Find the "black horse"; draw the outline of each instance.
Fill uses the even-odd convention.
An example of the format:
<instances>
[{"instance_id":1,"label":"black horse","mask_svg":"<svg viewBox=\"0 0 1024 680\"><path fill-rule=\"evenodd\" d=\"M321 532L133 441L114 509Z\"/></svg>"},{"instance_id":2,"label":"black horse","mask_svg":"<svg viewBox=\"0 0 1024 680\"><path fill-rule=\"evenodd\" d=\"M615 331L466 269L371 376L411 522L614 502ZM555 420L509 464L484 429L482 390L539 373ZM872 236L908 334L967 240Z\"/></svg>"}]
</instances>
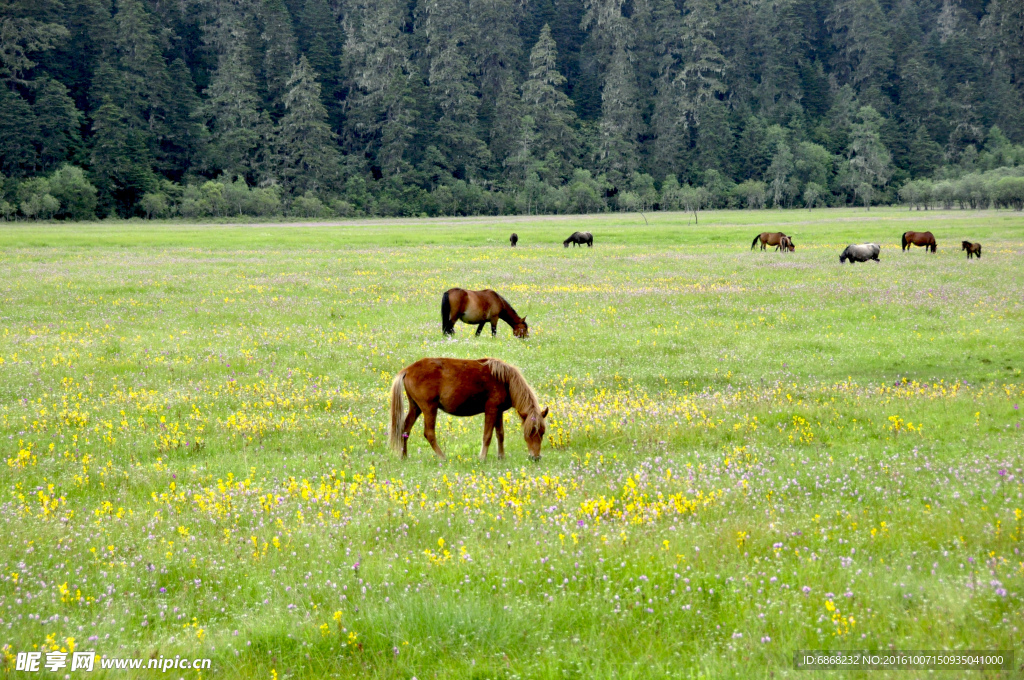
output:
<instances>
[{"instance_id":1,"label":"black horse","mask_svg":"<svg viewBox=\"0 0 1024 680\"><path fill-rule=\"evenodd\" d=\"M580 232L575 232L563 242L563 246L567 248L571 242L575 246L581 246L585 244L589 247L593 247L593 235L589 232Z\"/></svg>"},{"instance_id":2,"label":"black horse","mask_svg":"<svg viewBox=\"0 0 1024 680\"><path fill-rule=\"evenodd\" d=\"M510 239L510 241L511 247L516 247L519 239L517 233L512 233Z\"/></svg>"}]
</instances>

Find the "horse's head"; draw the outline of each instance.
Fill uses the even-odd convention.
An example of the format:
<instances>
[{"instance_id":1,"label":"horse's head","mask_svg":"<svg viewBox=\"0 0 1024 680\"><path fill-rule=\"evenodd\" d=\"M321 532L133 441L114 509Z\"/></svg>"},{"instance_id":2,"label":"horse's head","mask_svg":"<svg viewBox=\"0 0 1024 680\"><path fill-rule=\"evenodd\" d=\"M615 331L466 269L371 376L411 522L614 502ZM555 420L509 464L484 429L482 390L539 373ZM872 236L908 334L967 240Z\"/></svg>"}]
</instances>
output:
<instances>
[{"instance_id":1,"label":"horse's head","mask_svg":"<svg viewBox=\"0 0 1024 680\"><path fill-rule=\"evenodd\" d=\"M849 247L847 247L841 254L839 257L839 261L841 264L845 262L848 256Z\"/></svg>"},{"instance_id":2,"label":"horse's head","mask_svg":"<svg viewBox=\"0 0 1024 680\"><path fill-rule=\"evenodd\" d=\"M531 414L527 416L521 416L523 423L523 432L526 443L532 459L536 461L540 459L540 455L542 441L546 428L545 419L549 412L549 408L545 407L542 411Z\"/></svg>"},{"instance_id":3,"label":"horse's head","mask_svg":"<svg viewBox=\"0 0 1024 680\"><path fill-rule=\"evenodd\" d=\"M529 333L528 326L526 322L526 317L522 317L518 323L513 326L513 333L514 337L521 338L529 338Z\"/></svg>"},{"instance_id":4,"label":"horse's head","mask_svg":"<svg viewBox=\"0 0 1024 680\"><path fill-rule=\"evenodd\" d=\"M962 241L962 250L970 250L971 244L970 242L966 241Z\"/></svg>"},{"instance_id":5,"label":"horse's head","mask_svg":"<svg viewBox=\"0 0 1024 680\"><path fill-rule=\"evenodd\" d=\"M571 237L563 241L563 246L566 248L568 248L569 244L572 239Z\"/></svg>"}]
</instances>

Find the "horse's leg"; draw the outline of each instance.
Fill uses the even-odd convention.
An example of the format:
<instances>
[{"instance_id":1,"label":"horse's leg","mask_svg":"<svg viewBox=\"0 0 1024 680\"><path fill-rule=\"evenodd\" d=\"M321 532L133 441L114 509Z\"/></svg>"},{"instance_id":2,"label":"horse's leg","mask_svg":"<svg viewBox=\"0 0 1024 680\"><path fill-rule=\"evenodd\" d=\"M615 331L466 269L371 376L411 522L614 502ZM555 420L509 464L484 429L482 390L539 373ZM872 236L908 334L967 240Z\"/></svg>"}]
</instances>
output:
<instances>
[{"instance_id":1,"label":"horse's leg","mask_svg":"<svg viewBox=\"0 0 1024 680\"><path fill-rule=\"evenodd\" d=\"M437 412L436 407L432 407L424 410L424 435L438 457L445 460L445 456L437 442L435 434L435 428Z\"/></svg>"},{"instance_id":2,"label":"horse's leg","mask_svg":"<svg viewBox=\"0 0 1024 680\"><path fill-rule=\"evenodd\" d=\"M503 412L499 412L496 417L494 425L495 425L495 430L497 437L498 455L499 459L504 459L505 452L504 451L504 437L503 418L504 414Z\"/></svg>"},{"instance_id":3,"label":"horse's leg","mask_svg":"<svg viewBox=\"0 0 1024 680\"><path fill-rule=\"evenodd\" d=\"M484 427L482 445L480 456L481 461L487 460L486 458L495 424L495 413L489 410L485 412Z\"/></svg>"},{"instance_id":4,"label":"horse's leg","mask_svg":"<svg viewBox=\"0 0 1024 680\"><path fill-rule=\"evenodd\" d=\"M491 325L492 337L496 337L497 324L498 322L498 317L495 317L490 321Z\"/></svg>"},{"instance_id":5,"label":"horse's leg","mask_svg":"<svg viewBox=\"0 0 1024 680\"><path fill-rule=\"evenodd\" d=\"M407 457L407 448L408 440L411 430L419 416L421 411L417 403L410 398L409 411L407 415L403 426L402 445L402 451L401 456L403 459Z\"/></svg>"},{"instance_id":6,"label":"horse's leg","mask_svg":"<svg viewBox=\"0 0 1024 680\"><path fill-rule=\"evenodd\" d=\"M486 322L481 322L478 326L477 330L475 334L476 336L480 335L483 329Z\"/></svg>"}]
</instances>

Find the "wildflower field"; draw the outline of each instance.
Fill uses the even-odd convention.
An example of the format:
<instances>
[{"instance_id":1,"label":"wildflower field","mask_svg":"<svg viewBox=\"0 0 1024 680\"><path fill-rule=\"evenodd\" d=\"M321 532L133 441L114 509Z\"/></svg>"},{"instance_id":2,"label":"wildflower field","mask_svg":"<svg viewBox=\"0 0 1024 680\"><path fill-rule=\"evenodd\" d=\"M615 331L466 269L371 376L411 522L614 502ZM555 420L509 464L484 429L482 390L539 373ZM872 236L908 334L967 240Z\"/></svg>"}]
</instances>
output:
<instances>
[{"instance_id":1,"label":"wildflower field","mask_svg":"<svg viewBox=\"0 0 1024 680\"><path fill-rule=\"evenodd\" d=\"M206 677L487 678L925 677L926 671L855 673L794 670L796 649L1022 649L1024 598L1024 415L1024 218L1014 212L881 210L709 212L696 225L684 214L505 219L421 220L313 225L110 224L5 226L0 233L0 665L11 678L17 651L90 649L107 656L211 657ZM506 413L507 458L478 459L483 420L439 417L438 438L449 459L437 461L416 424L405 463L386 448L387 390L396 371L424 356L498 357L519 367L551 412L541 462L529 461L514 413ZM528 319L532 337L522 342L502 323L495 339L458 323L454 341L440 334L440 296L450 286L497 289ZM793 235L796 253L750 252L751 238L765 229ZM839 265L841 248L867 240L882 243L881 263ZM900 252L899 234L908 229L935 233L938 253ZM560 241L577 228L594 232L594 249L563 248ZM982 242L983 259L966 261L962 239Z\"/></svg>"}]
</instances>

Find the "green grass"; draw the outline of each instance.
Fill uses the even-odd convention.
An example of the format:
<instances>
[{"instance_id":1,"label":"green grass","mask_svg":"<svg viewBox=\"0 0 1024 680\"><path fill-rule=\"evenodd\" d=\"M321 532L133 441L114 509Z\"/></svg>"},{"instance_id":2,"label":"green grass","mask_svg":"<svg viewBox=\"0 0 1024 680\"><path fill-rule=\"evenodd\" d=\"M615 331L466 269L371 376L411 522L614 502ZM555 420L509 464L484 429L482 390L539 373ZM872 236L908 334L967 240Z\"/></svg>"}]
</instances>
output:
<instances>
[{"instance_id":1,"label":"green grass","mask_svg":"<svg viewBox=\"0 0 1024 680\"><path fill-rule=\"evenodd\" d=\"M1024 402L1024 220L1019 213L877 210L729 212L646 215L449 219L286 225L103 223L6 226L0 233L0 436L3 441L0 516L8 545L0 558L0 622L9 674L17 651L73 645L111 656L210 656L213 677L505 678L834 677L792 667L799 649L1021 649L1024 498L1020 402ZM440 418L439 439L449 458L438 464L416 425L405 463L386 450L387 388L395 372L422 356L499 357L521 368L551 412L542 461L532 464L510 415L506 459L477 459L483 419ZM440 294L450 286L497 289L530 321L531 339L516 341L503 323L494 339L460 323L453 341L440 336ZM793 235L796 253L750 252L751 238L764 229ZM848 243L881 242L881 262L840 266L837 255ZM898 238L905 229L933 231L940 251L901 253ZM594 232L594 249L562 248L560 241L577 228ZM983 259L968 262L958 246L963 238L983 243ZM927 671L901 671L864 677L924 677Z\"/></svg>"}]
</instances>

